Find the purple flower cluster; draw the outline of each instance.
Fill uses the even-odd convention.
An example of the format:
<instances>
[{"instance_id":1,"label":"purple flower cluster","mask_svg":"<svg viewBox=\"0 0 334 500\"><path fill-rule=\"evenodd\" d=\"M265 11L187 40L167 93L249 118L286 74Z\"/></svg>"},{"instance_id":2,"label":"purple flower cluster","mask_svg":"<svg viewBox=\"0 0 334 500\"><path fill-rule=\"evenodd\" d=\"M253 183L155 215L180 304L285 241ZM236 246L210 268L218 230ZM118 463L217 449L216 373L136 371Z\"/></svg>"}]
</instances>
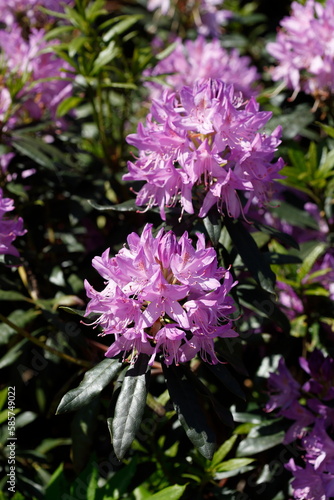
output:
<instances>
[{"instance_id":1,"label":"purple flower cluster","mask_svg":"<svg viewBox=\"0 0 334 500\"><path fill-rule=\"evenodd\" d=\"M233 86L218 80L209 79L196 81L193 86L183 86L178 93L165 91L160 100L154 100L145 125L139 123L137 133L128 135L127 142L137 148L140 152L139 158L134 162L128 161L129 173L124 175L122 179L134 181L145 181L136 198L137 205L150 207L159 206L161 218L165 220L165 207L175 206L179 199L183 210L191 214L194 213L193 198L198 197L197 204L201 204L198 217L205 217L212 206L216 205L220 212L236 218L242 213L246 213L250 205L255 200L259 207L268 202L272 180L280 177L279 172L283 165L283 160L272 161L280 141L281 127L277 127L270 135L261 130L271 117L271 112L259 111L259 104L252 98L246 102L240 93L236 93ZM244 201L240 200L239 193L243 193Z\"/></svg>"},{"instance_id":2,"label":"purple flower cluster","mask_svg":"<svg viewBox=\"0 0 334 500\"><path fill-rule=\"evenodd\" d=\"M285 467L291 471L294 477L292 484L295 499L306 500L327 500L334 495L334 441L331 436L334 430L334 410L331 403L334 399L334 361L330 356L325 357L321 351L316 349L310 355L308 360L300 357L300 366L307 375L307 380L301 385L292 375L281 357L276 374L271 372L268 383L270 398L266 406L266 412L277 410L278 415L294 421L285 436L284 443L290 443L298 439L305 463L305 467L299 467L292 458Z\"/></svg>"},{"instance_id":3,"label":"purple flower cluster","mask_svg":"<svg viewBox=\"0 0 334 500\"><path fill-rule=\"evenodd\" d=\"M63 12L63 4L72 4L74 0L61 0L63 1L55 0L9 0L0 2L0 8L2 15L2 20L7 26L11 26L20 20L26 18L26 19L30 26L43 25L51 16L42 12L41 7L57 12Z\"/></svg>"},{"instance_id":4,"label":"purple flower cluster","mask_svg":"<svg viewBox=\"0 0 334 500\"><path fill-rule=\"evenodd\" d=\"M144 76L154 77L161 75L167 75L165 78L166 84L170 87L172 91L178 91L184 86L191 86L196 80L209 78L216 79L222 79L225 83L234 85L235 91L241 91L245 98L249 98L257 93L258 88L256 84L259 77L257 70L251 63L250 57L245 56L241 56L238 50L234 49L229 51L223 48L219 40L206 41L203 36L199 36L195 41L187 40L183 42L179 37L175 42L176 46L172 53L155 65L153 69L144 71ZM151 90L151 97L158 98L161 94L161 85L155 81L145 83Z\"/></svg>"},{"instance_id":5,"label":"purple flower cluster","mask_svg":"<svg viewBox=\"0 0 334 500\"><path fill-rule=\"evenodd\" d=\"M3 197L3 192L0 187L0 255L8 254L9 255L18 256L19 254L16 248L12 244L17 236L21 236L25 234L26 230L23 229L23 222L22 218L12 219L8 218L6 214L14 209L14 203L12 199Z\"/></svg>"},{"instance_id":6,"label":"purple flower cluster","mask_svg":"<svg viewBox=\"0 0 334 500\"><path fill-rule=\"evenodd\" d=\"M206 248L203 234L198 234L196 249L185 232L178 240L172 231L165 232L162 228L154 238L152 231L152 226L147 223L140 237L135 233L130 234L127 239L128 247L123 247L113 258L109 258L109 248L99 257L93 258L93 266L106 281L106 286L101 292L97 291L85 280L86 293L90 300L86 310L86 316L92 313L99 315L95 323L103 328L103 335L112 334L115 339L105 356L113 357L123 352L123 360L129 355L131 362L135 361L139 353L144 353L150 356L149 365L153 363L157 354L161 353L167 365L188 361L199 353L204 360L214 364L218 363L213 342L218 337L234 337L238 335L231 327L231 320L228 316L234 311L233 300L227 295L235 284L229 271L217 266L217 256L214 248Z\"/></svg>"},{"instance_id":7,"label":"purple flower cluster","mask_svg":"<svg viewBox=\"0 0 334 500\"><path fill-rule=\"evenodd\" d=\"M194 24L198 33L205 36L219 36L221 30L221 26L225 25L228 20L233 16L232 12L221 8L224 0L186 0L182 6L182 10L188 17L191 16L193 18ZM161 14L173 16L177 3L170 0L148 0L147 5L147 9L151 11L158 9L160 9Z\"/></svg>"},{"instance_id":8,"label":"purple flower cluster","mask_svg":"<svg viewBox=\"0 0 334 500\"><path fill-rule=\"evenodd\" d=\"M282 80L291 89L297 93L301 90L309 94L313 94L317 97L333 92L334 88L334 0L327 0L324 5L314 0L307 0L305 5L295 2L291 4L292 11L290 16L284 18L281 22L281 28L277 35L276 41L267 44L267 51L278 61L278 65L272 69L272 77L274 81Z\"/></svg>"},{"instance_id":9,"label":"purple flower cluster","mask_svg":"<svg viewBox=\"0 0 334 500\"><path fill-rule=\"evenodd\" d=\"M17 125L32 120L39 120L47 115L56 121L56 111L60 102L72 93L72 82L68 81L71 77L69 72L70 68L68 64L54 55L51 50L48 43L44 40L45 31L41 29L32 29L28 40L23 37L21 27L15 23L8 31L0 30L0 46L2 53L3 76L0 103L0 112L4 122L3 129L10 129Z\"/></svg>"}]
</instances>

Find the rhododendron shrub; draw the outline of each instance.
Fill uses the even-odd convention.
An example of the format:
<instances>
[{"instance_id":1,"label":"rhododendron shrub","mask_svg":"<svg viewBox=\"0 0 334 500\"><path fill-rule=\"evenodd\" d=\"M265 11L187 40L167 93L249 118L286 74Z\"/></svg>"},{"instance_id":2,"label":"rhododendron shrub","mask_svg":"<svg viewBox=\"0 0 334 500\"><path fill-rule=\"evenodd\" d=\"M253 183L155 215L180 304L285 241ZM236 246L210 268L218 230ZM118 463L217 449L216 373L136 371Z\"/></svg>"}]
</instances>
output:
<instances>
[{"instance_id":1,"label":"rhododendron shrub","mask_svg":"<svg viewBox=\"0 0 334 500\"><path fill-rule=\"evenodd\" d=\"M122 352L123 360L128 357L133 364L140 353L148 354L150 366L158 354L162 354L163 361L168 365L190 361L198 352L204 360L216 364L218 359L215 353L214 340L219 337L233 337L238 335L232 328L231 314L234 310L233 302L228 293L235 284L229 271L218 267L216 253L213 248L206 248L203 235L199 234L197 244L195 249L186 232L178 240L173 232L160 230L156 236L152 236L152 225L146 225L140 237L134 233L128 236L128 248L121 249L115 257L110 258L108 249L101 256L93 258L93 265L106 281L106 287L99 293L87 281L85 284L86 292L90 300L85 314L100 314L96 322L103 330L102 335L113 335L115 340L107 351L105 356L112 357Z\"/></svg>"},{"instance_id":2,"label":"rhododendron shrub","mask_svg":"<svg viewBox=\"0 0 334 500\"><path fill-rule=\"evenodd\" d=\"M128 135L127 142L139 149L139 158L134 162L128 161L129 173L123 176L124 181L146 181L137 195L136 202L139 206L145 205L149 208L159 206L161 218L166 220L165 207L174 207L179 201L185 213L194 214L194 200L199 217L205 217L214 204L220 213L236 218L242 214L246 214L251 203L255 200L259 207L269 202L272 181L280 177L279 172L283 165L283 159L273 159L280 142L281 127L277 127L270 135L261 130L271 118L271 112L261 111L254 97L245 102L242 94L235 92L233 85L228 85L220 80L209 79L195 82L193 86L183 87L176 93L165 92L160 99L154 100L145 124L139 124L137 133Z\"/></svg>"},{"instance_id":3,"label":"rhododendron shrub","mask_svg":"<svg viewBox=\"0 0 334 500\"><path fill-rule=\"evenodd\" d=\"M0 58L0 439L1 500L143 499L302 500L332 500L334 496L334 316L333 312L334 170L334 114L331 78L333 0L267 2L183 0L72 1L10 0L1 3Z\"/></svg>"}]
</instances>

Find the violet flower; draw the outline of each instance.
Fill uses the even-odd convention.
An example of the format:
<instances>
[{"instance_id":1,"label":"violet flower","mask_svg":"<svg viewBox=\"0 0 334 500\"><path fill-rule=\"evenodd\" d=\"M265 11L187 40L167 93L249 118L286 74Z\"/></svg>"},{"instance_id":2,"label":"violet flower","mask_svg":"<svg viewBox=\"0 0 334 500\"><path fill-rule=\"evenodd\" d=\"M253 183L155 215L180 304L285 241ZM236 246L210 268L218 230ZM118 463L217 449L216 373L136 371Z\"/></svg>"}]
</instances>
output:
<instances>
[{"instance_id":1,"label":"violet flower","mask_svg":"<svg viewBox=\"0 0 334 500\"><path fill-rule=\"evenodd\" d=\"M14 78L18 82L21 78L21 88L15 97L15 102L9 98L5 90L2 91L1 102L6 105L6 111L12 106L13 110L3 128L12 128L19 122L24 122L28 119L40 120L45 117L50 117L55 120L57 125L64 125L63 121L57 121L56 112L58 106L62 100L70 95L72 91L72 85L70 73L70 65L52 53L49 43L44 40L45 30L32 28L28 41L23 37L20 25L14 24L9 31L0 30L0 47L3 53L4 72L3 83L9 90Z\"/></svg>"},{"instance_id":2,"label":"violet flower","mask_svg":"<svg viewBox=\"0 0 334 500\"><path fill-rule=\"evenodd\" d=\"M276 372L270 373L268 381L268 389L270 394L270 398L267 403L265 409L266 412L270 412L279 408L285 409L291 406L300 396L300 385L294 378L286 366L284 358L280 358Z\"/></svg>"},{"instance_id":3,"label":"violet flower","mask_svg":"<svg viewBox=\"0 0 334 500\"><path fill-rule=\"evenodd\" d=\"M8 254L6 255L20 256L17 250L12 244L17 236L22 236L27 232L23 227L23 220L21 217L17 218L8 218L6 213L14 210L14 202L12 199L3 197L3 192L0 187L0 255Z\"/></svg>"},{"instance_id":4,"label":"violet flower","mask_svg":"<svg viewBox=\"0 0 334 500\"><path fill-rule=\"evenodd\" d=\"M270 70L274 81L283 81L288 88L293 89L295 95L301 90L320 99L333 92L334 88L334 0L327 0L324 5L314 0L307 0L304 6L294 1L291 5L291 15L282 19L281 28L278 32L276 41L268 44L267 50L278 62L277 66Z\"/></svg>"},{"instance_id":5,"label":"violet flower","mask_svg":"<svg viewBox=\"0 0 334 500\"><path fill-rule=\"evenodd\" d=\"M221 29L234 14L230 11L225 9L221 9L224 0L186 0L182 6L182 11L188 18L192 18L194 26L200 35L216 37L221 34ZM147 0L147 9L150 11L154 11L159 9L161 14L167 16L172 17L177 7L177 2L169 0Z\"/></svg>"},{"instance_id":6,"label":"violet flower","mask_svg":"<svg viewBox=\"0 0 334 500\"><path fill-rule=\"evenodd\" d=\"M233 302L228 293L235 284L229 271L217 266L217 254L213 248L206 248L203 235L199 234L196 249L185 232L178 240L172 231L165 233L162 228L154 238L151 225L147 223L140 237L134 232L127 237L128 246L121 249L113 258L109 258L109 248L99 257L93 258L93 266L105 280L105 287L101 292L97 291L85 280L85 287L89 301L85 315L99 315L94 323L103 329L102 335L113 335L114 341L105 355L112 358L122 352L124 361L128 356L131 362L135 361L139 353L145 353L150 356L149 364L152 365L159 352L167 365L188 361L199 353L204 360L214 364L219 363L214 348L214 340L219 337L234 337L238 335L232 328L231 314L234 310Z\"/></svg>"},{"instance_id":7,"label":"violet flower","mask_svg":"<svg viewBox=\"0 0 334 500\"><path fill-rule=\"evenodd\" d=\"M193 85L196 80L209 78L216 79L222 79L225 83L234 85L235 92L241 91L245 98L249 98L257 93L259 89L257 82L259 75L255 66L252 66L250 58L246 56L241 56L237 49L234 49L229 51L223 47L218 39L207 42L203 36L199 36L195 41L187 40L184 42L179 38L175 41L176 47L166 58L161 60L151 69L144 71L144 77L155 77L161 75L166 75L165 80L168 87L173 91L178 91L184 86L188 85ZM151 98L158 98L162 92L162 85L155 81L149 81L144 84L151 90Z\"/></svg>"},{"instance_id":8,"label":"violet flower","mask_svg":"<svg viewBox=\"0 0 334 500\"><path fill-rule=\"evenodd\" d=\"M280 177L278 172L283 166L283 159L273 161L275 152L280 142L281 127L277 127L270 136L261 130L271 117L271 112L260 111L258 103L252 97L247 103L243 100L242 95L234 92L233 85L227 85L222 80L209 80L198 81L191 87L183 86L178 93L164 92L161 100L154 100L145 125L139 123L137 133L127 136L127 142L140 150L139 158L134 162L128 161L128 173L123 176L123 180L147 181L137 194L136 204L140 206L145 205L149 208L159 205L161 218L166 220L165 207L175 206L179 200L183 210L191 214L194 213L193 198L197 196L201 205L198 216L203 218L215 204L219 212L234 218L246 213L253 200L260 206L266 204L270 196L271 181ZM239 192L243 192L245 203L241 202Z\"/></svg>"}]
</instances>

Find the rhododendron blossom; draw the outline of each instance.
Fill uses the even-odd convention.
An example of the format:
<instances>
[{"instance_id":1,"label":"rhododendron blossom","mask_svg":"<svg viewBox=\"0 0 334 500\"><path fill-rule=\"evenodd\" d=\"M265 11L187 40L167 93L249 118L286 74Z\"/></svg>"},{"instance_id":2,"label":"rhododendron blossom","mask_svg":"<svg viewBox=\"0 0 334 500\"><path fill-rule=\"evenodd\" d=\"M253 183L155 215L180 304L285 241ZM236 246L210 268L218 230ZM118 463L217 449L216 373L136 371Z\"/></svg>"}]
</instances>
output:
<instances>
[{"instance_id":1,"label":"rhododendron blossom","mask_svg":"<svg viewBox=\"0 0 334 500\"><path fill-rule=\"evenodd\" d=\"M276 41L267 44L267 51L278 61L278 65L272 69L272 77L275 82L281 80L296 93L302 90L307 93L321 98L333 92L334 88L334 0L329 0L323 5L313 0L308 0L304 5L293 1L291 5L292 10L291 16L283 18L281 22L281 29L278 33Z\"/></svg>"},{"instance_id":2,"label":"rhododendron blossom","mask_svg":"<svg viewBox=\"0 0 334 500\"><path fill-rule=\"evenodd\" d=\"M230 272L218 266L216 251L212 248L206 248L203 234L198 234L196 249L186 232L178 240L172 231L166 232L162 228L154 238L151 225L147 223L140 237L135 233L131 233L127 239L128 247L123 247L114 257L110 258L108 248L101 256L93 258L93 266L105 280L105 287L101 292L97 291L85 280L85 287L89 301L85 315L98 315L95 323L104 329L102 335L114 335L114 341L105 355L111 358L123 352L123 360L129 355L131 362L135 361L139 352L149 355L149 364L153 363L159 352L167 365L188 361L199 353L204 360L214 364L218 363L213 341L218 337L234 337L238 335L231 327L232 323L228 316L234 311L233 300L227 295L235 283Z\"/></svg>"},{"instance_id":3,"label":"rhododendron blossom","mask_svg":"<svg viewBox=\"0 0 334 500\"><path fill-rule=\"evenodd\" d=\"M154 68L145 71L143 75L152 77L162 75L166 75L165 80L168 86L174 91L179 90L186 85L192 85L196 80L206 78L221 79L228 84L233 84L236 91L241 91L246 99L256 94L258 89L256 85L259 75L255 66L251 66L251 61L249 57L240 55L237 49L229 51L223 47L218 39L210 41L206 41L204 37L200 36L195 41L187 40L184 42L179 38L174 42L176 46L172 53L157 63ZM151 90L151 96L155 98L159 97L162 91L162 85L155 81L145 83Z\"/></svg>"},{"instance_id":4,"label":"rhododendron blossom","mask_svg":"<svg viewBox=\"0 0 334 500\"><path fill-rule=\"evenodd\" d=\"M230 11L225 9L221 9L224 0L186 0L181 6L182 13L187 15L187 18L192 17L195 26L199 34L206 36L219 36L221 31L221 26L225 25L227 22L234 14ZM169 0L147 0L147 10L153 11L159 9L161 14L172 17L179 3Z\"/></svg>"},{"instance_id":5,"label":"rhododendron blossom","mask_svg":"<svg viewBox=\"0 0 334 500\"><path fill-rule=\"evenodd\" d=\"M7 122L4 127L11 128L20 122L33 119L38 120L47 115L56 120L56 114L57 108L61 101L70 95L72 91L72 85L69 64L52 53L49 43L44 40L45 33L43 29L32 29L28 39L23 38L21 27L16 24L8 31L0 30L0 47L3 53L2 62L4 75L2 82L3 88L1 92L1 113L4 117L9 107L13 108ZM14 81L18 81L19 90L14 99L10 99L8 90Z\"/></svg>"},{"instance_id":6,"label":"rhododendron blossom","mask_svg":"<svg viewBox=\"0 0 334 500\"><path fill-rule=\"evenodd\" d=\"M3 192L0 187L0 256L5 254L9 255L18 256L19 254L16 248L12 244L17 236L23 236L26 232L23 227L23 221L21 217L15 219L7 217L7 212L14 210L14 202L12 199L3 197Z\"/></svg>"},{"instance_id":7,"label":"rhododendron blossom","mask_svg":"<svg viewBox=\"0 0 334 500\"><path fill-rule=\"evenodd\" d=\"M7 0L6 2L0 1L0 7L2 14L2 20L7 26L11 26L19 20L26 18L30 25L41 25L50 20L52 16L43 12L39 7L43 7L51 11L59 12L63 12L63 8L64 4L73 4L75 0Z\"/></svg>"},{"instance_id":8,"label":"rhododendron blossom","mask_svg":"<svg viewBox=\"0 0 334 500\"><path fill-rule=\"evenodd\" d=\"M159 206L161 218L165 220L165 207L175 206L179 199L183 210L191 214L194 213L193 198L198 197L196 201L197 205L201 204L198 215L202 218L206 216L211 207L216 205L219 212L237 218L241 213L245 213L254 199L261 206L269 201L272 180L280 177L278 172L283 166L283 159L273 161L275 152L280 143L281 127L277 127L270 135L261 131L271 117L271 112L259 111L259 104L252 98L248 101L244 100L241 93L236 93L233 86L218 80L198 80L192 87L183 86L178 93L164 92L160 100L154 100L145 124L138 124L137 133L128 135L127 142L140 150L139 158L134 162L128 161L129 173L124 175L124 180L147 181L137 195L136 205ZM239 198L243 192L243 201Z\"/></svg>"}]
</instances>

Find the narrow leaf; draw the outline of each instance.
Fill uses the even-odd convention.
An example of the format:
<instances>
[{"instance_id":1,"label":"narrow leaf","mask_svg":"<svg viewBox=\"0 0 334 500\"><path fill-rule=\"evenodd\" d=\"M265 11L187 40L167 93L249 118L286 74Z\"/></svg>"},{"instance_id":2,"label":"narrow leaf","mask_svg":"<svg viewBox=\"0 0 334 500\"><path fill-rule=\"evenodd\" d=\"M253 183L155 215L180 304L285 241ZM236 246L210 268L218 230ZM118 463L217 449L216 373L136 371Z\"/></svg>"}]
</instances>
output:
<instances>
[{"instance_id":1,"label":"narrow leaf","mask_svg":"<svg viewBox=\"0 0 334 500\"><path fill-rule=\"evenodd\" d=\"M121 364L117 360L111 359L105 359L98 364L98 365L87 371L82 381L78 387L67 392L63 397L57 409L56 414L58 414L76 410L87 404L101 392L113 379L121 368Z\"/></svg>"},{"instance_id":2,"label":"narrow leaf","mask_svg":"<svg viewBox=\"0 0 334 500\"><path fill-rule=\"evenodd\" d=\"M211 460L216 448L216 437L215 433L208 423L206 415L204 413L199 400L198 394L195 390L193 385L187 378L181 366L177 367L172 365L168 367L162 364L168 390L180 422L184 428L189 439L204 457Z\"/></svg>"},{"instance_id":3,"label":"narrow leaf","mask_svg":"<svg viewBox=\"0 0 334 500\"><path fill-rule=\"evenodd\" d=\"M267 263L263 257L263 253L259 250L254 240L251 235L244 226L241 221L233 221L227 218L225 220L226 226L232 240L238 252L246 266L254 278L260 285L262 288L270 293L275 295L274 287L276 278L268 263Z\"/></svg>"},{"instance_id":4,"label":"narrow leaf","mask_svg":"<svg viewBox=\"0 0 334 500\"><path fill-rule=\"evenodd\" d=\"M111 422L111 433L112 441L115 453L118 459L122 460L126 452L131 445L140 426L143 413L145 408L148 391L148 384L150 371L146 371L148 357L142 354L138 359L134 367L129 369L125 375L117 400L113 418Z\"/></svg>"},{"instance_id":5,"label":"narrow leaf","mask_svg":"<svg viewBox=\"0 0 334 500\"><path fill-rule=\"evenodd\" d=\"M180 485L176 484L172 486L170 486L153 495L149 497L150 499L151 500L179 500L182 496L187 486L188 485Z\"/></svg>"},{"instance_id":6,"label":"narrow leaf","mask_svg":"<svg viewBox=\"0 0 334 500\"><path fill-rule=\"evenodd\" d=\"M213 457L210 469L215 468L217 467L231 450L232 449L237 438L237 435L233 435L226 441L225 441L215 453Z\"/></svg>"}]
</instances>

